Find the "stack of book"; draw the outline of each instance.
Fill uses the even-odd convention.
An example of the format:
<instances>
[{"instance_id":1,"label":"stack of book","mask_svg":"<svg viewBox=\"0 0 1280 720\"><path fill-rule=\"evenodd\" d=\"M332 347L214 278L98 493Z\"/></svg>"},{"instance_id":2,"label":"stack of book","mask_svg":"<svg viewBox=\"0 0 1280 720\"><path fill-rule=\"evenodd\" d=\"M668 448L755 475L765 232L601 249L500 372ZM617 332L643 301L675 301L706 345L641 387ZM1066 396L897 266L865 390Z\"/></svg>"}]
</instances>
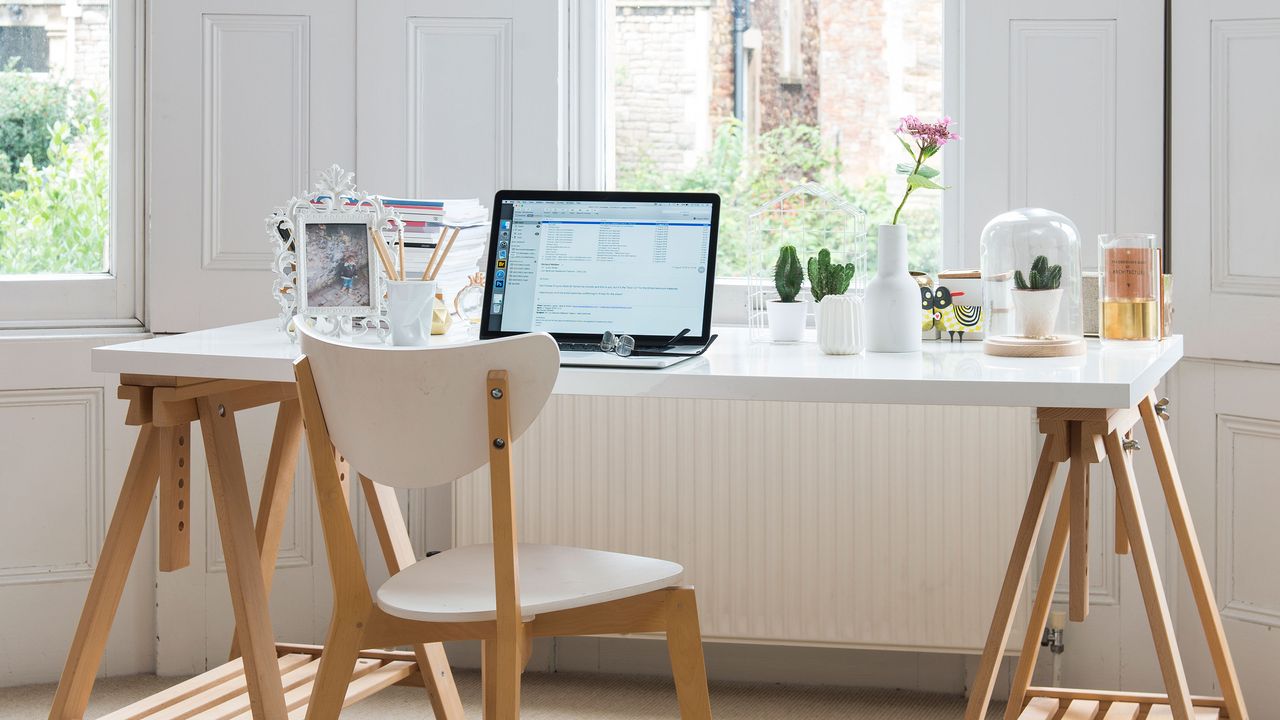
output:
<instances>
[{"instance_id":1,"label":"stack of book","mask_svg":"<svg viewBox=\"0 0 1280 720\"><path fill-rule=\"evenodd\" d=\"M489 210L476 199L442 200L416 200L392 198L382 198L384 205L397 211L406 222L405 242L406 270L408 277L420 277L439 240L447 241L456 227L458 234L435 279L447 302L451 303L454 295L468 284L471 275L484 269L489 231ZM440 208L435 218L428 218L433 206Z\"/></svg>"}]
</instances>

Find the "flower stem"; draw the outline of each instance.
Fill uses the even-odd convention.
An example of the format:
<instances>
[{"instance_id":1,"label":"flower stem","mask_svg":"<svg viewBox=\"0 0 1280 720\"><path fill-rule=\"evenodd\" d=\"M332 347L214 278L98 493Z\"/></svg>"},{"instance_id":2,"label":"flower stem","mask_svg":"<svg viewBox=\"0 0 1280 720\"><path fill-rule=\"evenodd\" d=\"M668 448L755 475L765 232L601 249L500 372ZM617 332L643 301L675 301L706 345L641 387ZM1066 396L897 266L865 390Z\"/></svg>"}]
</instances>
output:
<instances>
[{"instance_id":1,"label":"flower stem","mask_svg":"<svg viewBox=\"0 0 1280 720\"><path fill-rule=\"evenodd\" d=\"M909 183L902 200L895 210L891 224L895 225L898 224L899 216L907 200L912 192L915 188ZM916 161L915 168L912 175L917 174L925 159L925 155L923 147Z\"/></svg>"}]
</instances>

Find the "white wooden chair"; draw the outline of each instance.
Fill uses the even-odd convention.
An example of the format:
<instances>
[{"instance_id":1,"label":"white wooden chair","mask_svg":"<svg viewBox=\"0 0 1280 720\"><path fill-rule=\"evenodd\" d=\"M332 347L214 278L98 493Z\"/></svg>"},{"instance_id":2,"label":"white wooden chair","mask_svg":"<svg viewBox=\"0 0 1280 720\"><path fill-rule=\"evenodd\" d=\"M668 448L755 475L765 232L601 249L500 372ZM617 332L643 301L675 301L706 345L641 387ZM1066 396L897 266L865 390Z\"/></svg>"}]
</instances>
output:
<instances>
[{"instance_id":1,"label":"white wooden chair","mask_svg":"<svg viewBox=\"0 0 1280 720\"><path fill-rule=\"evenodd\" d=\"M579 548L517 543L511 456L512 444L530 426L548 400L559 370L558 347L548 335L533 334L448 348L379 348L334 342L302 330L302 351L295 370L334 591L333 616L306 718L338 718L359 651L372 648L465 639L482 639L485 719L519 716L520 678L534 637L643 632L666 632L682 719L711 717L694 589L674 586L683 571L679 565L661 560ZM452 549L402 568L373 594L364 571L348 511L346 480L335 460L341 456L358 471L366 494L449 483L490 463L494 543Z\"/></svg>"}]
</instances>

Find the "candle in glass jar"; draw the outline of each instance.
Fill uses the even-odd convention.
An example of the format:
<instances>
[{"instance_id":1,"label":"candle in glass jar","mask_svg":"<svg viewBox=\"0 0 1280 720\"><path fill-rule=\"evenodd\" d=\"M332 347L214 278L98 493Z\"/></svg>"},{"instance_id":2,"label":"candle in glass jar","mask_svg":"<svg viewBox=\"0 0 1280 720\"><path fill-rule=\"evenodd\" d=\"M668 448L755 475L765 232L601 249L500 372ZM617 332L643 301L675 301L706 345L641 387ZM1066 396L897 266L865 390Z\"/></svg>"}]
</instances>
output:
<instances>
[{"instance_id":1,"label":"candle in glass jar","mask_svg":"<svg viewBox=\"0 0 1280 720\"><path fill-rule=\"evenodd\" d=\"M1100 335L1105 340L1156 340L1160 338L1161 310L1159 298L1161 272L1160 249L1153 234L1100 235Z\"/></svg>"}]
</instances>

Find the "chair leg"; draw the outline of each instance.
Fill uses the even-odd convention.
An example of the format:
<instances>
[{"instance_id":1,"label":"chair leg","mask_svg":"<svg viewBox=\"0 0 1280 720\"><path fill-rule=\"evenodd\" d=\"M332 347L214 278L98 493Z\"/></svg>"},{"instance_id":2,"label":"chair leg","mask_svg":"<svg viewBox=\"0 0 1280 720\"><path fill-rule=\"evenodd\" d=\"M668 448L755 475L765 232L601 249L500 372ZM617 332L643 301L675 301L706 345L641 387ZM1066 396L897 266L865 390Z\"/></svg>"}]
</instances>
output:
<instances>
[{"instance_id":1,"label":"chair leg","mask_svg":"<svg viewBox=\"0 0 1280 720\"><path fill-rule=\"evenodd\" d=\"M482 640L482 674L483 716L484 720L514 720L519 717L520 692L522 663L512 668L509 663L505 669L499 659L498 640Z\"/></svg>"},{"instance_id":2,"label":"chair leg","mask_svg":"<svg viewBox=\"0 0 1280 720\"><path fill-rule=\"evenodd\" d=\"M668 648L682 720L709 720L711 715L708 686L695 595L693 588L678 588L670 591L666 605L667 627L666 631Z\"/></svg>"},{"instance_id":3,"label":"chair leg","mask_svg":"<svg viewBox=\"0 0 1280 720\"><path fill-rule=\"evenodd\" d=\"M335 608L334 615L321 656L319 669L314 684L306 714L306 720L335 720L339 717L360 650L364 624Z\"/></svg>"}]
</instances>

